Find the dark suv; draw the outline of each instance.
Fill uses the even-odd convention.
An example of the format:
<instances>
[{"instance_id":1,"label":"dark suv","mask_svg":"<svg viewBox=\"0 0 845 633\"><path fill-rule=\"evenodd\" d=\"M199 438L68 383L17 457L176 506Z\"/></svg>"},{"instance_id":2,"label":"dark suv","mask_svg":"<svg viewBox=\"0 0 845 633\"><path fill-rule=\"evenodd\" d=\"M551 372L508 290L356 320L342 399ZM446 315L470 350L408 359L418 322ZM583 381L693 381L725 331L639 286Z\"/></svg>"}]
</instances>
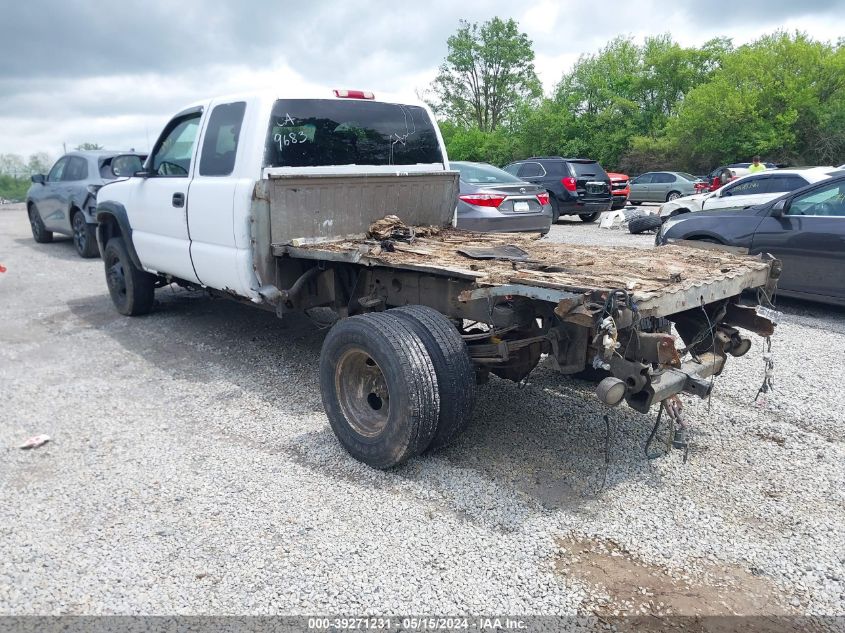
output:
<instances>
[{"instance_id":1,"label":"dark suv","mask_svg":"<svg viewBox=\"0 0 845 633\"><path fill-rule=\"evenodd\" d=\"M553 157L532 157L508 165L503 169L523 180L543 186L549 193L553 211L553 221L556 222L561 215L578 215L583 222L593 222L601 212L610 210L612 203L610 180L606 172L596 161L588 159Z\"/></svg>"}]
</instances>

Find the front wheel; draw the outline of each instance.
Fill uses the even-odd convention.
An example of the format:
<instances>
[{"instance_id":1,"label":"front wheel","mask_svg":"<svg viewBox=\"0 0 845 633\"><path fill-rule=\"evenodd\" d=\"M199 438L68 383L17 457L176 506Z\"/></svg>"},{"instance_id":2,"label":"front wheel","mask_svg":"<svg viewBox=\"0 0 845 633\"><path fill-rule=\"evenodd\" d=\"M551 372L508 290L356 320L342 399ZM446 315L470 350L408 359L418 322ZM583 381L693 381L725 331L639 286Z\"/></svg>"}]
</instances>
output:
<instances>
[{"instance_id":1,"label":"front wheel","mask_svg":"<svg viewBox=\"0 0 845 633\"><path fill-rule=\"evenodd\" d=\"M87 223L82 212L78 211L74 213L72 220L73 238L74 245L79 255L84 258L91 258L99 255L99 250L97 245L94 225Z\"/></svg>"},{"instance_id":2,"label":"front wheel","mask_svg":"<svg viewBox=\"0 0 845 633\"><path fill-rule=\"evenodd\" d=\"M125 243L121 237L114 237L107 242L103 258L107 283L112 300L118 312L127 316L136 316L149 313L153 307L156 276L136 268L130 259Z\"/></svg>"},{"instance_id":3,"label":"front wheel","mask_svg":"<svg viewBox=\"0 0 845 633\"><path fill-rule=\"evenodd\" d=\"M47 230L36 207L33 203L28 209L28 213L33 239L38 243L50 243L53 239L53 233Z\"/></svg>"},{"instance_id":4,"label":"front wheel","mask_svg":"<svg viewBox=\"0 0 845 633\"><path fill-rule=\"evenodd\" d=\"M595 221L595 220L600 214L597 212L589 214L580 214L579 217L583 222L588 223Z\"/></svg>"},{"instance_id":5,"label":"front wheel","mask_svg":"<svg viewBox=\"0 0 845 633\"><path fill-rule=\"evenodd\" d=\"M330 330L323 344L320 359L320 384L323 403L330 424L337 438L350 455L372 467L382 469L393 467L422 452L430 445L435 435L439 414L439 390L434 366L422 340L402 318L390 313L369 313L342 319Z\"/></svg>"}]
</instances>

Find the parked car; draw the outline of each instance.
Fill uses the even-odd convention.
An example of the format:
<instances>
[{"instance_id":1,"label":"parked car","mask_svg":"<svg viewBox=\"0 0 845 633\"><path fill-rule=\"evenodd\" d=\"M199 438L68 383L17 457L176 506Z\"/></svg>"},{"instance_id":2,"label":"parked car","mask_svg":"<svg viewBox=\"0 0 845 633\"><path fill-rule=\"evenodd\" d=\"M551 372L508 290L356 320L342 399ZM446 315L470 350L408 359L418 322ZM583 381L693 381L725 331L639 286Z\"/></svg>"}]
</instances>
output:
<instances>
[{"instance_id":1,"label":"parked car","mask_svg":"<svg viewBox=\"0 0 845 633\"><path fill-rule=\"evenodd\" d=\"M612 202L609 177L599 163L589 159L552 157L533 157L506 165L504 170L525 181L542 186L549 192L553 211L553 223L562 215L578 215L582 221L593 222L601 212L610 210Z\"/></svg>"},{"instance_id":2,"label":"parked car","mask_svg":"<svg viewBox=\"0 0 845 633\"><path fill-rule=\"evenodd\" d=\"M630 181L629 201L634 205L638 205L644 202L664 202L695 193L695 184L698 180L694 175L683 172L658 171L660 172L648 172L637 177Z\"/></svg>"},{"instance_id":3,"label":"parked car","mask_svg":"<svg viewBox=\"0 0 845 633\"><path fill-rule=\"evenodd\" d=\"M783 295L845 305L845 181L845 171L836 171L828 178L784 195L761 205L718 209L683 215L668 219L659 230L656 244L666 244L676 240L698 240L749 249L750 254L770 253L782 262L783 268L778 285L778 292Z\"/></svg>"},{"instance_id":4,"label":"parked car","mask_svg":"<svg viewBox=\"0 0 845 633\"><path fill-rule=\"evenodd\" d=\"M612 172L607 172L611 182L612 203L611 208L616 209L623 208L627 203L630 190L629 185L630 181L628 175Z\"/></svg>"},{"instance_id":5,"label":"parked car","mask_svg":"<svg viewBox=\"0 0 845 633\"><path fill-rule=\"evenodd\" d=\"M714 191L734 180L750 173L751 162L743 162L717 167L705 178L706 182L701 182L696 185L696 192ZM762 164L768 169L776 169L783 166L768 162Z\"/></svg>"},{"instance_id":6,"label":"parked car","mask_svg":"<svg viewBox=\"0 0 845 633\"><path fill-rule=\"evenodd\" d=\"M679 214L704 210L761 204L812 183L826 179L834 169L833 167L815 167L803 169L795 169L773 170L746 175L713 192L700 193L667 202L661 206L659 214L663 218L671 217Z\"/></svg>"},{"instance_id":7,"label":"parked car","mask_svg":"<svg viewBox=\"0 0 845 633\"><path fill-rule=\"evenodd\" d=\"M54 232L71 236L79 256L87 258L99 255L95 232L97 223L95 217L96 195L99 188L121 175L130 176L141 169L145 156L131 152L75 151L67 154L58 159L47 175L37 174L30 177L33 183L26 196L26 204L33 237L36 242L45 243L52 241ZM112 165L112 160L120 155L120 165Z\"/></svg>"},{"instance_id":8,"label":"parked car","mask_svg":"<svg viewBox=\"0 0 845 633\"><path fill-rule=\"evenodd\" d=\"M456 228L474 231L503 231L507 232L528 231L547 233L551 228L552 210L548 193L543 187L526 182L499 168L483 163L451 161L450 167L460 172L460 189L456 215Z\"/></svg>"}]
</instances>

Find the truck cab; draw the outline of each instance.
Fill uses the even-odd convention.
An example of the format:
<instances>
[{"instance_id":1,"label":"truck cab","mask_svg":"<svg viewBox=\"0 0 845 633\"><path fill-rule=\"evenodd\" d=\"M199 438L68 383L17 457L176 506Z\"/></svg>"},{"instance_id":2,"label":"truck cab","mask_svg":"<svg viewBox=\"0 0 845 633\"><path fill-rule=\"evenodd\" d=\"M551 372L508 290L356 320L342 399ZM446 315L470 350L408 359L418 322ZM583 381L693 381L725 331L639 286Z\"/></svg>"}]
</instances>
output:
<instances>
[{"instance_id":1,"label":"truck cab","mask_svg":"<svg viewBox=\"0 0 845 633\"><path fill-rule=\"evenodd\" d=\"M133 263L144 272L258 301L260 283L254 271L250 212L256 182L277 174L399 174L448 170L448 161L443 141L430 109L422 103L406 103L390 99L376 99L372 93L352 90L328 90L316 94L284 95L265 93L225 96L195 103L176 114L164 127L141 171L101 189L98 198L98 240L102 253L109 239L120 234Z\"/></svg>"}]
</instances>

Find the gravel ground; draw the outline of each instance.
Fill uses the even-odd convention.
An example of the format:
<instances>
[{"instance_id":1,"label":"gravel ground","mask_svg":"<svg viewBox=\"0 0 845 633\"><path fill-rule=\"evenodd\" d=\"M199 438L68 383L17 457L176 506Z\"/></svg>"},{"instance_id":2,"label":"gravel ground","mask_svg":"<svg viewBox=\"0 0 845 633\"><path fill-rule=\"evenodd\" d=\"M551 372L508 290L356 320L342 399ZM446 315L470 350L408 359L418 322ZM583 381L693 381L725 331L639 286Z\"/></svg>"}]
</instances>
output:
<instances>
[{"instance_id":1,"label":"gravel ground","mask_svg":"<svg viewBox=\"0 0 845 633\"><path fill-rule=\"evenodd\" d=\"M587 383L561 377L541 363L524 389L495 378L481 390L471 429L455 446L388 472L373 471L349 458L334 439L322 410L316 374L323 332L296 318L282 323L271 314L188 291L159 291L160 306L148 317L125 319L112 310L99 260L79 260L68 240L42 245L33 243L21 206L0 207L0 315L0 540L0 614L215 614L414 613L604 614L649 612L844 614L845 610L845 457L840 396L845 329L845 310L788 302L774 342L777 391L754 404L763 373L762 341L743 359L731 359L709 402L688 400L688 416L695 426L687 464L678 451L649 462L642 450L654 420L623 407L610 411L609 463L605 463L605 412ZM649 239L575 222L554 227L555 240L647 246ZM34 451L20 451L16 444L35 433L49 433L53 441Z\"/></svg>"}]
</instances>

